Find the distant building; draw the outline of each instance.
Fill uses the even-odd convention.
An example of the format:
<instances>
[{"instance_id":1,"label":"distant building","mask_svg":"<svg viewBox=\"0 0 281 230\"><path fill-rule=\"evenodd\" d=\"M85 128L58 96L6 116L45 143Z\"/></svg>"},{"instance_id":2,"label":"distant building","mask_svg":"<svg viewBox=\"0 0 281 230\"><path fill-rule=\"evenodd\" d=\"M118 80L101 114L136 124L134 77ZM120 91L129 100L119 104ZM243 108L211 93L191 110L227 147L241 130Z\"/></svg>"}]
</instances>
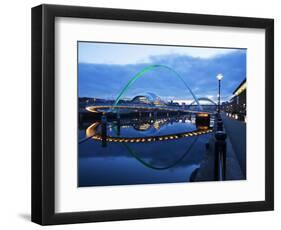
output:
<instances>
[{"instance_id":1,"label":"distant building","mask_svg":"<svg viewBox=\"0 0 281 230\"><path fill-rule=\"evenodd\" d=\"M246 80L245 78L233 92L233 96L229 102L223 104L222 108L227 114L229 116L236 119L244 121L246 120L246 95L247 89L246 84Z\"/></svg>"},{"instance_id":2,"label":"distant building","mask_svg":"<svg viewBox=\"0 0 281 230\"><path fill-rule=\"evenodd\" d=\"M164 106L165 104L161 99L160 97L153 93L148 92L141 95L136 96L129 102L131 103L142 104L146 104L156 106Z\"/></svg>"},{"instance_id":3,"label":"distant building","mask_svg":"<svg viewBox=\"0 0 281 230\"><path fill-rule=\"evenodd\" d=\"M147 96L137 96L133 98L132 101L132 102L137 103L151 104L152 103Z\"/></svg>"},{"instance_id":4,"label":"distant building","mask_svg":"<svg viewBox=\"0 0 281 230\"><path fill-rule=\"evenodd\" d=\"M175 102L172 100L166 104L169 106L174 106L178 107L181 105L177 102Z\"/></svg>"}]
</instances>

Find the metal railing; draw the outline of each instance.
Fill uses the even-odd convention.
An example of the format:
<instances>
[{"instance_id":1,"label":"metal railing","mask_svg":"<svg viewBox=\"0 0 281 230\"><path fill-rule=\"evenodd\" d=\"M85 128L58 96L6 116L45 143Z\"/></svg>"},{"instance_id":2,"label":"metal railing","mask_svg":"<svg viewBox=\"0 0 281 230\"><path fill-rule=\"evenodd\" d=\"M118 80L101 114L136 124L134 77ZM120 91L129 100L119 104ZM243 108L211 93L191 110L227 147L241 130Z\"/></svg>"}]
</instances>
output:
<instances>
[{"instance_id":1,"label":"metal railing","mask_svg":"<svg viewBox=\"0 0 281 230\"><path fill-rule=\"evenodd\" d=\"M220 115L218 112L215 128L215 136L214 155L214 175L216 180L221 181L225 180L226 178L226 159L227 149L226 138L227 136L223 126L223 123Z\"/></svg>"}]
</instances>

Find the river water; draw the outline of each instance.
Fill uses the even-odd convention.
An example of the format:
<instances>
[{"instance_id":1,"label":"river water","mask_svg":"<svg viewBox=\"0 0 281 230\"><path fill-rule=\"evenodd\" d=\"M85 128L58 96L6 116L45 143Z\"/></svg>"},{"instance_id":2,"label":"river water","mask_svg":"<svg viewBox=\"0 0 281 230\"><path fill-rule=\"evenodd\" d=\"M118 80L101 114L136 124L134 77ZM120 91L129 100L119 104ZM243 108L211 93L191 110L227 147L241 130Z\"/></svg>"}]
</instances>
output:
<instances>
[{"instance_id":1,"label":"river water","mask_svg":"<svg viewBox=\"0 0 281 230\"><path fill-rule=\"evenodd\" d=\"M78 145L78 187L93 186L102 186L144 184L190 182L193 174L199 167L207 153L206 146L210 138L211 133L200 133L200 135L195 135L183 136L184 133L190 133L198 131L198 127L196 127L194 117L186 116L173 116L175 117L155 118L139 118L127 120L115 121L107 121L106 130L107 140L104 144L100 139L103 127L99 121L81 122L79 125L79 140L88 139Z\"/></svg>"}]
</instances>

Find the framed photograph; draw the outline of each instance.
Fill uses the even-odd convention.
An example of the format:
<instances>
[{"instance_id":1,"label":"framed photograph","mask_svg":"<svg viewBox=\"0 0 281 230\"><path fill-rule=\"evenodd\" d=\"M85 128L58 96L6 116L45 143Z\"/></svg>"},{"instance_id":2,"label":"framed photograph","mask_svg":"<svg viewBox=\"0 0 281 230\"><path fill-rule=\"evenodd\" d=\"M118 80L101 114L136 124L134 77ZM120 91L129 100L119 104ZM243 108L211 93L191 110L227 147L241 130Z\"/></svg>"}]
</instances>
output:
<instances>
[{"instance_id":1,"label":"framed photograph","mask_svg":"<svg viewBox=\"0 0 281 230\"><path fill-rule=\"evenodd\" d=\"M40 5L32 9L32 221L42 225L169 217L274 210L274 22L270 19L162 12L86 7L48 5Z\"/></svg>"}]
</instances>

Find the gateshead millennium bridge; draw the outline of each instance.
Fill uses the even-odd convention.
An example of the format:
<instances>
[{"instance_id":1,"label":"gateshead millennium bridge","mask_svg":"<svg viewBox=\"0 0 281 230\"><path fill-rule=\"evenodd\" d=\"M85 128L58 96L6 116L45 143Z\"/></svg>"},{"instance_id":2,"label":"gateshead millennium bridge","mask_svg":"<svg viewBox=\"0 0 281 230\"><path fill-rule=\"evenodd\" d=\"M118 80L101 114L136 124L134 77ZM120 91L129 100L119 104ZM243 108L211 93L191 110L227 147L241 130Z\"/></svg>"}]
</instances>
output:
<instances>
[{"instance_id":1,"label":"gateshead millennium bridge","mask_svg":"<svg viewBox=\"0 0 281 230\"><path fill-rule=\"evenodd\" d=\"M197 97L181 76L173 69L165 65L151 65L146 67L132 77L122 89L113 102L93 103L89 103L83 107L79 106L79 119L86 123L85 137L79 140L79 146L90 141L101 142L101 147L106 147L108 143L121 143L131 156L132 156L143 165L151 169L162 170L171 168L182 161L189 153L197 141L199 136L210 134L210 144L206 145L214 155L212 162L215 162L214 173L214 177L218 180L224 180L226 177L226 135L221 116L217 111L219 105L207 97ZM147 92L136 96L130 100L123 100L126 94L139 78L145 78L145 73L155 69L164 69L170 72L170 76L181 82L185 89L186 95L191 95L193 99L191 103L185 106L181 106L165 102L154 93ZM139 145L143 143L158 142L170 142L185 138L191 138L192 142L187 150L183 152L179 158L167 165L159 167L143 160L131 144ZM194 128L187 130L181 130L171 129L175 132L161 134L157 133L136 135L137 132L143 132L154 129L156 130L165 125L171 126L175 123L191 122ZM132 127L136 132L127 136L121 132L122 127ZM203 101L209 103L208 107L199 103ZM200 181L200 174L198 177Z\"/></svg>"}]
</instances>

